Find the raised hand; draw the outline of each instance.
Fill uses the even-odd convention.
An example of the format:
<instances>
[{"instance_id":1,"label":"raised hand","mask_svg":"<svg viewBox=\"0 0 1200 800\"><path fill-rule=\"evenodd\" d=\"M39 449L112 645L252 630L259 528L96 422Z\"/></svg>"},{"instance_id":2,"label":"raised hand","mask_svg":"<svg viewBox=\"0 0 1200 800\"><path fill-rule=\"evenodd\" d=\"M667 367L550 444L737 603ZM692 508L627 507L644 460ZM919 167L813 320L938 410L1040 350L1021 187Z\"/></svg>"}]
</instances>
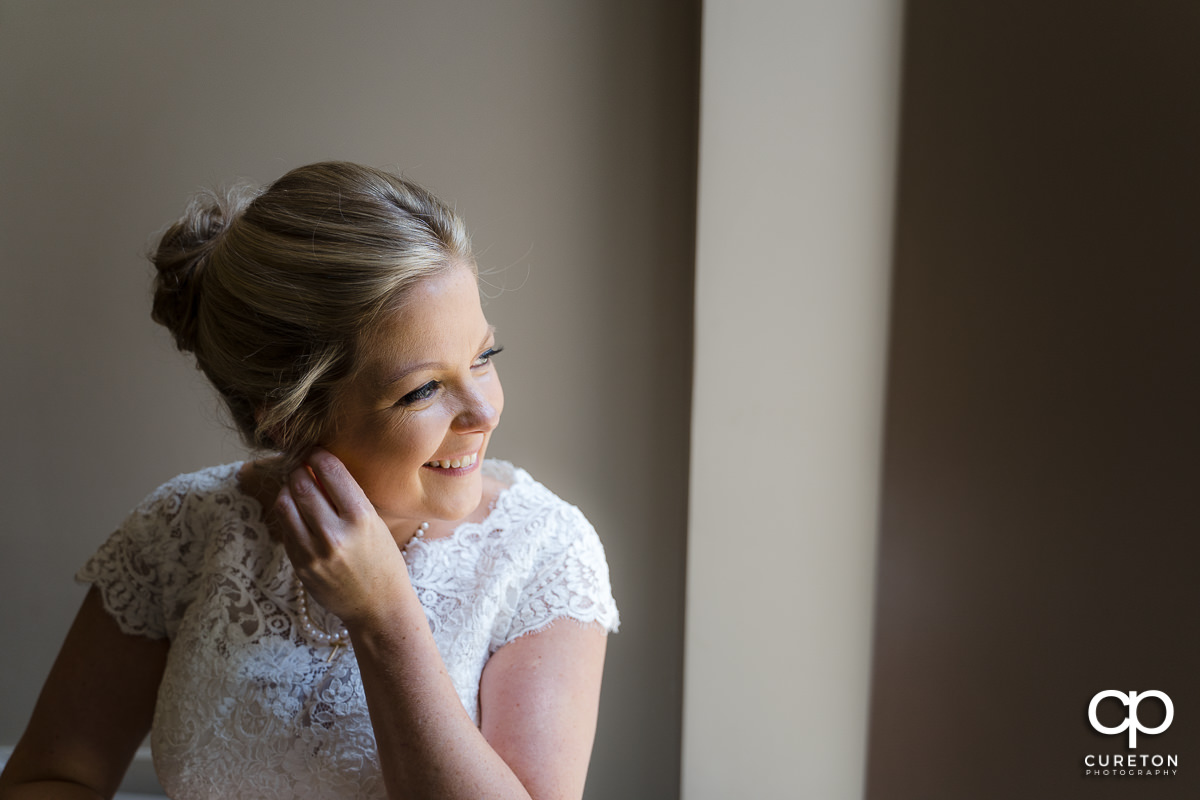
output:
<instances>
[{"instance_id":1,"label":"raised hand","mask_svg":"<svg viewBox=\"0 0 1200 800\"><path fill-rule=\"evenodd\" d=\"M381 619L385 610L411 589L403 557L390 531L356 481L340 460L325 450L318 448L312 451L303 464L289 475L276 500L275 512L284 546L297 574L308 592L324 607L338 616L351 629Z\"/></svg>"}]
</instances>

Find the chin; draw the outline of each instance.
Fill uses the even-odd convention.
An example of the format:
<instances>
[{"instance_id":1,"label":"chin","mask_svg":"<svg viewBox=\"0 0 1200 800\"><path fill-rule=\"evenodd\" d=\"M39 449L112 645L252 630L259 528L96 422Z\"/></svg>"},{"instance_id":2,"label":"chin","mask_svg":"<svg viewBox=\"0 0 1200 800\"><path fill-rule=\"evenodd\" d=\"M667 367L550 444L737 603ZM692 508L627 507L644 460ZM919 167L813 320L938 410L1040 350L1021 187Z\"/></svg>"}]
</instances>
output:
<instances>
[{"instance_id":1,"label":"chin","mask_svg":"<svg viewBox=\"0 0 1200 800\"><path fill-rule=\"evenodd\" d=\"M482 482L476 474L469 487L465 486L451 495L443 495L429 504L431 512L435 518L443 521L454 522L470 516L478 507L482 500Z\"/></svg>"}]
</instances>

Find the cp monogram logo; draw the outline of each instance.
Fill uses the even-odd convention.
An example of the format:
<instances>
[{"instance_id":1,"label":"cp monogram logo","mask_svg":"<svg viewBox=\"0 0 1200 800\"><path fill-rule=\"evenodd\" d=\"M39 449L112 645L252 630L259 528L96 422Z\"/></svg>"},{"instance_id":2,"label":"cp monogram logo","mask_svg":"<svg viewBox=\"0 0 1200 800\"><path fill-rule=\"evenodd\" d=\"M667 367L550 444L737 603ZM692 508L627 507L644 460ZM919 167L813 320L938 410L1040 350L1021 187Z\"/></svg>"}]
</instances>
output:
<instances>
[{"instance_id":1,"label":"cp monogram logo","mask_svg":"<svg viewBox=\"0 0 1200 800\"><path fill-rule=\"evenodd\" d=\"M1138 731L1151 735L1161 733L1169 727L1173 720L1174 711L1173 704L1169 697L1161 691L1153 690L1140 693L1131 690L1128 694L1112 690L1098 692L1091 700L1088 711L1089 721L1095 730L1105 734L1114 735L1129 729L1128 740L1130 749L1136 748L1136 739ZM1129 708L1128 714L1124 722L1116 727L1108 727L1101 725L1096 716L1096 710L1100 702L1109 697L1117 699ZM1165 707L1165 718L1157 728L1146 728L1139 723L1137 710L1138 704L1147 697L1157 697Z\"/></svg>"}]
</instances>

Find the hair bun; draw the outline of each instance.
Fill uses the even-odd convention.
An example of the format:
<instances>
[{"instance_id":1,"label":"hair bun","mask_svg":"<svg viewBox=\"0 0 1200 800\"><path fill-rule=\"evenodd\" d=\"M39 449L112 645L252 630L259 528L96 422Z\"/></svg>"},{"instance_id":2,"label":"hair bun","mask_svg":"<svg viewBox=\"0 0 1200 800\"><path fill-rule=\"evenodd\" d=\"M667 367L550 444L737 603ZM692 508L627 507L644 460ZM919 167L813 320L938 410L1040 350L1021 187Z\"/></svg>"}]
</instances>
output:
<instances>
[{"instance_id":1,"label":"hair bun","mask_svg":"<svg viewBox=\"0 0 1200 800\"><path fill-rule=\"evenodd\" d=\"M196 352L201 288L209 257L222 235L253 198L255 193L246 186L234 186L220 191L204 190L194 195L181 218L167 229L150 258L157 271L151 317L170 331L178 348L187 352Z\"/></svg>"}]
</instances>

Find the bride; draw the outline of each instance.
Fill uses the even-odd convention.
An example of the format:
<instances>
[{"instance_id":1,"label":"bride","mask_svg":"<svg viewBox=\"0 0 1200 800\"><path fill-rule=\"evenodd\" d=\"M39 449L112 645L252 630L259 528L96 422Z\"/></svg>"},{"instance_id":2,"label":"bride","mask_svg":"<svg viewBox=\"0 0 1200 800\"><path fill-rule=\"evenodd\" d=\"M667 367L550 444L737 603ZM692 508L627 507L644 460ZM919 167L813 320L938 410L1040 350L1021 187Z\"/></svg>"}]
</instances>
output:
<instances>
[{"instance_id":1,"label":"bride","mask_svg":"<svg viewBox=\"0 0 1200 800\"><path fill-rule=\"evenodd\" d=\"M264 190L199 195L157 246L154 314L213 384L257 459L178 476L147 496L77 575L91 586L20 741L0 779L0 798L111 797L148 730L160 781L172 798L580 798L595 730L606 637L619 624L602 544L583 515L516 466L485 457L504 404L495 359L502 349L481 309L469 239L459 217L424 189L389 173L348 163L323 163L295 169Z\"/></svg>"}]
</instances>

